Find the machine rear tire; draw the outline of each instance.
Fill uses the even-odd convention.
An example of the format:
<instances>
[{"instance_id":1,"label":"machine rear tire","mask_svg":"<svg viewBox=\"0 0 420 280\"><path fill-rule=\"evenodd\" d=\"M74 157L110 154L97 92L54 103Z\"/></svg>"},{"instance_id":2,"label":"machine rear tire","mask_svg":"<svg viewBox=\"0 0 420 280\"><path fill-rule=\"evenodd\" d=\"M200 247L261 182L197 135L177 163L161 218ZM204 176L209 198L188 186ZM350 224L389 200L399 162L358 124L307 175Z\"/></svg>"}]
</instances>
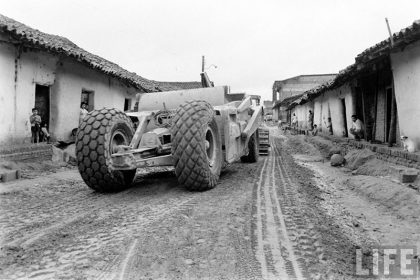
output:
<instances>
[{"instance_id":1,"label":"machine rear tire","mask_svg":"<svg viewBox=\"0 0 420 280\"><path fill-rule=\"evenodd\" d=\"M122 190L129 186L133 181L137 170L117 171L111 169L110 161L112 153L116 152L115 145L129 145L134 133L133 124L129 117L121 111L114 109L109 109L105 108L100 110L94 110L87 115L80 124L78 130L76 140L76 153L78 168L82 178L89 187L100 192L114 192Z\"/></svg>"},{"instance_id":2,"label":"machine rear tire","mask_svg":"<svg viewBox=\"0 0 420 280\"><path fill-rule=\"evenodd\" d=\"M258 135L257 130L250 138L248 142L248 148L249 152L248 155L244 156L241 157L241 162L248 163L254 163L258 161L259 156L259 152Z\"/></svg>"},{"instance_id":3,"label":"machine rear tire","mask_svg":"<svg viewBox=\"0 0 420 280\"><path fill-rule=\"evenodd\" d=\"M215 114L211 105L204 101L190 101L180 106L177 110L173 119L173 124L171 128L172 138L172 153L174 160L175 172L179 182L185 186L188 190L195 191L203 191L216 187L221 172L223 156L222 153L222 145L221 138L215 118Z\"/></svg>"}]
</instances>

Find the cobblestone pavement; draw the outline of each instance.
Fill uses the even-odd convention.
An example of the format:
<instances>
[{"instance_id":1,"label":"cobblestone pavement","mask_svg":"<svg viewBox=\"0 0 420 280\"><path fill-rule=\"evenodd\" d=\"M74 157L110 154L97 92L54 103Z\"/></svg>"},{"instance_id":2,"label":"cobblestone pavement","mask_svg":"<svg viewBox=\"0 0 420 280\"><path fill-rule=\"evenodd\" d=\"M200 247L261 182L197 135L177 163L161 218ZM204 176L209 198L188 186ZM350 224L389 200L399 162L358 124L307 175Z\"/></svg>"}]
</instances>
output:
<instances>
[{"instance_id":1,"label":"cobblestone pavement","mask_svg":"<svg viewBox=\"0 0 420 280\"><path fill-rule=\"evenodd\" d=\"M306 279L336 277L352 274L352 242L343 235L338 225L318 207L319 190L313 187L313 174L307 169L296 164L291 156L284 137L273 132L270 155L253 164L235 163L222 172L220 183L215 189L204 192L189 192L179 185L172 171L157 171L139 176L132 188L115 194L101 194L88 189L75 170L55 173L28 180L22 180L14 185L0 187L0 230L1 234L0 279L230 279Z\"/></svg>"}]
</instances>

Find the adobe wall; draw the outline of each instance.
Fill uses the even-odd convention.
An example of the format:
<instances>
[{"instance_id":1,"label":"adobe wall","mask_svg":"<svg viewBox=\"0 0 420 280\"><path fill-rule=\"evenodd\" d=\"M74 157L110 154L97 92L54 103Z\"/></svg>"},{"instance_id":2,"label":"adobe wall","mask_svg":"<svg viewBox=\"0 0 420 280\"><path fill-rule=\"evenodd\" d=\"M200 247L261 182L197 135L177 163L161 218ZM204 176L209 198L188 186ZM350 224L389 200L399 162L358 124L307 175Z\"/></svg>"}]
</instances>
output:
<instances>
[{"instance_id":1,"label":"adobe wall","mask_svg":"<svg viewBox=\"0 0 420 280\"><path fill-rule=\"evenodd\" d=\"M349 133L352 123L351 119L351 115L355 113L355 105L353 96L352 91L349 85L346 84L338 88L331 90L325 92L313 100L314 106L314 124L317 124L321 128L323 132L327 132L326 124L329 116L331 118L334 135L339 136L345 135L347 126L347 133L351 138L354 136ZM343 98L345 105L346 109L345 113L346 117L346 120L343 118L344 110L342 103Z\"/></svg>"},{"instance_id":2,"label":"adobe wall","mask_svg":"<svg viewBox=\"0 0 420 280\"><path fill-rule=\"evenodd\" d=\"M299 105L293 108L291 112L291 116L293 116L293 114L296 114L298 121L298 127L301 129L309 129L308 126L308 119L309 111L310 109L313 113L314 111L314 102L311 101L304 104L300 105ZM314 124L318 124L315 121L315 116L314 119Z\"/></svg>"},{"instance_id":3,"label":"adobe wall","mask_svg":"<svg viewBox=\"0 0 420 280\"><path fill-rule=\"evenodd\" d=\"M15 89L15 62L16 50L12 45L4 43L0 41L0 87L0 102L1 106L0 111L0 140L7 141L12 141L12 136L15 132L15 119L16 103L14 95Z\"/></svg>"},{"instance_id":4,"label":"adobe wall","mask_svg":"<svg viewBox=\"0 0 420 280\"><path fill-rule=\"evenodd\" d=\"M19 143L30 142L31 135L29 117L32 113L31 111L35 103L35 84L39 84L48 86L53 84L55 80L55 68L58 58L45 53L26 51L24 50L20 51L12 45L4 42L0 44L0 73L0 99L2 107L0 111L0 144L11 143Z\"/></svg>"},{"instance_id":5,"label":"adobe wall","mask_svg":"<svg viewBox=\"0 0 420 280\"><path fill-rule=\"evenodd\" d=\"M50 86L50 122L49 130L53 137L60 139L67 139L72 129L78 126L79 112L82 89L94 91L94 108L111 107L123 110L125 98L135 99L135 94L138 90L127 86L115 79L68 58L59 59L59 56L43 52L28 50L20 50L13 45L4 42L5 38L0 41L0 86L0 103L2 107L0 111L0 145L9 145L26 143L30 142L31 135L29 117L35 102L35 90L36 84Z\"/></svg>"},{"instance_id":6,"label":"adobe wall","mask_svg":"<svg viewBox=\"0 0 420 280\"><path fill-rule=\"evenodd\" d=\"M91 69L79 63L66 58L61 61L57 68L56 80L51 89L51 112L50 129L54 136L59 139L66 139L70 134L72 129L78 127L81 98L82 90L94 91L94 108L99 109L105 107L110 107L122 110L124 109L124 102L125 98L135 99L136 90L133 88L129 88L116 80L105 75L97 71Z\"/></svg>"},{"instance_id":7,"label":"adobe wall","mask_svg":"<svg viewBox=\"0 0 420 280\"><path fill-rule=\"evenodd\" d=\"M420 119L420 109L419 111L420 98L420 42L416 42L416 43L409 45L401 52L391 53L391 62L394 80L395 93L398 111L399 124L400 134L406 136L415 142L418 150L420 150L420 131L419 127Z\"/></svg>"}]
</instances>

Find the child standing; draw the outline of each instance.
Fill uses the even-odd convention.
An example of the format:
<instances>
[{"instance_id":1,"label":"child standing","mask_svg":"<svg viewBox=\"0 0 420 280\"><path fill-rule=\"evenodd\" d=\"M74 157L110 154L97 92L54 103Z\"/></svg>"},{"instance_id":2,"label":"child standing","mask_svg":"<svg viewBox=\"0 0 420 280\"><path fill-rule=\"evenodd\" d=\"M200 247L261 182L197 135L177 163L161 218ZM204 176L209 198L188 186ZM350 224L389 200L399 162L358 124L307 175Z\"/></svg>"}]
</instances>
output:
<instances>
[{"instance_id":1,"label":"child standing","mask_svg":"<svg viewBox=\"0 0 420 280\"><path fill-rule=\"evenodd\" d=\"M30 116L31 130L32 135L31 139L31 143L39 143L39 135L41 122L41 118L38 114L38 110L35 108L33 108L32 111L32 115Z\"/></svg>"}]
</instances>

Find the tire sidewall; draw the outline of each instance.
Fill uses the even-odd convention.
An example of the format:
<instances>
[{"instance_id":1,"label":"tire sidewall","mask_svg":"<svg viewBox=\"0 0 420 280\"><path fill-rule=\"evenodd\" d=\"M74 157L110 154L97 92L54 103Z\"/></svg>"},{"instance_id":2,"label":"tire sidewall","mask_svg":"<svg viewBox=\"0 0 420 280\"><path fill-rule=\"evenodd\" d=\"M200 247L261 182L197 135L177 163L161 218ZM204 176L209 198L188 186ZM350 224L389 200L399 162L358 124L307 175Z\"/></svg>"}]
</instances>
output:
<instances>
[{"instance_id":1,"label":"tire sidewall","mask_svg":"<svg viewBox=\"0 0 420 280\"><path fill-rule=\"evenodd\" d=\"M172 139L172 154L174 161L175 172L179 182L191 191L202 191L214 188L217 184L222 166L223 161L222 140L215 117L215 113L211 105L205 101L193 100L195 101L189 101L180 106L177 110L174 117L171 129ZM206 145L206 134L209 128L213 132L215 154L214 157L214 165L210 168Z\"/></svg>"},{"instance_id":2,"label":"tire sidewall","mask_svg":"<svg viewBox=\"0 0 420 280\"><path fill-rule=\"evenodd\" d=\"M94 110L87 115L80 124L78 130L76 140L76 155L79 172L87 185L94 190L104 192L112 192L119 191L127 187L131 183L135 176L135 172L124 172L112 170L111 165L111 154L112 156L111 146L112 134L118 130L125 135L128 145L133 137L134 129L131 120L120 110L103 108L99 110Z\"/></svg>"}]
</instances>

